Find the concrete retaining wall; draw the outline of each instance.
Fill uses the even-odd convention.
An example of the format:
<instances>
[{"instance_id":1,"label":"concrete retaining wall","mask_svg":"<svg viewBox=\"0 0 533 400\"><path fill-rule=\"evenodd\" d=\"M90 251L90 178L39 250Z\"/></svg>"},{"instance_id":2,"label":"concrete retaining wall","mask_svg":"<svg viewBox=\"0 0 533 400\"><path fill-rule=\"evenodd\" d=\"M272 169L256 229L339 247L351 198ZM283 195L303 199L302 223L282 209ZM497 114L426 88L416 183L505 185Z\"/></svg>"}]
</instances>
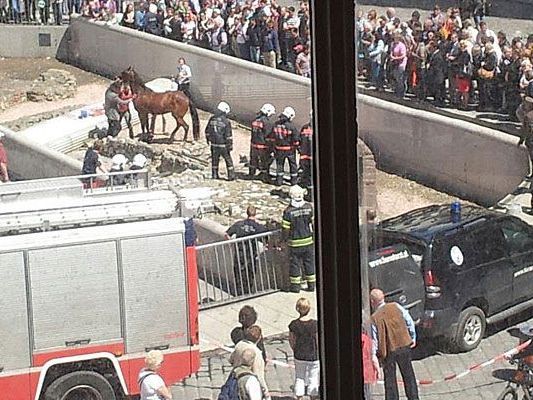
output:
<instances>
[{"instance_id":1,"label":"concrete retaining wall","mask_svg":"<svg viewBox=\"0 0 533 400\"><path fill-rule=\"evenodd\" d=\"M471 123L399 105L364 95L358 95L359 113L359 134L372 150L379 165L414 176L430 186L487 205L492 205L516 188L530 169L526 147L517 147L517 137Z\"/></svg>"},{"instance_id":2,"label":"concrete retaining wall","mask_svg":"<svg viewBox=\"0 0 533 400\"><path fill-rule=\"evenodd\" d=\"M57 151L48 148L34 143L17 135L18 134L4 127L0 126L0 131L6 134L3 142L8 154L9 169L15 176L26 179L33 179L48 178L60 176L79 175L81 171L82 163Z\"/></svg>"},{"instance_id":3,"label":"concrete retaining wall","mask_svg":"<svg viewBox=\"0 0 533 400\"><path fill-rule=\"evenodd\" d=\"M67 30L67 26L11 25L0 24L0 54L1 57L24 57L28 58L47 57L55 57L64 35Z\"/></svg>"},{"instance_id":4,"label":"concrete retaining wall","mask_svg":"<svg viewBox=\"0 0 533 400\"><path fill-rule=\"evenodd\" d=\"M524 19L530 19L533 14L533 0L493 0L490 2L492 6L490 10L490 16ZM364 0L358 3L363 6L369 5L401 7L409 7L427 10L432 10L434 6L437 2L442 9L455 6L457 5L457 0L400 0Z\"/></svg>"}]
</instances>

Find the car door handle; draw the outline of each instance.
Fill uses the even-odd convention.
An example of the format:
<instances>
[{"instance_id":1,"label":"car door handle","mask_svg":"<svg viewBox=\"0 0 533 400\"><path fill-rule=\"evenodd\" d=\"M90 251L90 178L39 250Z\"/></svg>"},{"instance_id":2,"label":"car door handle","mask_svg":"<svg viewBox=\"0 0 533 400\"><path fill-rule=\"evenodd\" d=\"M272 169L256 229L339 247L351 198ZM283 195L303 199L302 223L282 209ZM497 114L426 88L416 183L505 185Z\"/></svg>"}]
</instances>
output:
<instances>
[{"instance_id":1,"label":"car door handle","mask_svg":"<svg viewBox=\"0 0 533 400\"><path fill-rule=\"evenodd\" d=\"M146 347L145 350L145 352L148 352L152 350L168 350L170 346L169 344L165 344L167 345L162 345L150 347Z\"/></svg>"},{"instance_id":2,"label":"car door handle","mask_svg":"<svg viewBox=\"0 0 533 400\"><path fill-rule=\"evenodd\" d=\"M89 338L87 339L82 339L71 341L65 341L65 346L70 347L78 345L86 345L90 343L91 341L91 339Z\"/></svg>"}]
</instances>

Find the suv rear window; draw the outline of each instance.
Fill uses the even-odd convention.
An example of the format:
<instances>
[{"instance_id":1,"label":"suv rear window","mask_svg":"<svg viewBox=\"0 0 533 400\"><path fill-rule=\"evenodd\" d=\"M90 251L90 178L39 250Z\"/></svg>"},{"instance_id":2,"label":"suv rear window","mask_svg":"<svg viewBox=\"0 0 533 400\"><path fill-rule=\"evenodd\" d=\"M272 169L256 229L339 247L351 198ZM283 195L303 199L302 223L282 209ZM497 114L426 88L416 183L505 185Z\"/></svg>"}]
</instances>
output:
<instances>
[{"instance_id":1,"label":"suv rear window","mask_svg":"<svg viewBox=\"0 0 533 400\"><path fill-rule=\"evenodd\" d=\"M407 246L415 262L421 267L426 247L419 243L414 242L405 238L390 237L384 236L380 236L373 244L374 248L386 247L393 246L398 244L402 244Z\"/></svg>"}]
</instances>

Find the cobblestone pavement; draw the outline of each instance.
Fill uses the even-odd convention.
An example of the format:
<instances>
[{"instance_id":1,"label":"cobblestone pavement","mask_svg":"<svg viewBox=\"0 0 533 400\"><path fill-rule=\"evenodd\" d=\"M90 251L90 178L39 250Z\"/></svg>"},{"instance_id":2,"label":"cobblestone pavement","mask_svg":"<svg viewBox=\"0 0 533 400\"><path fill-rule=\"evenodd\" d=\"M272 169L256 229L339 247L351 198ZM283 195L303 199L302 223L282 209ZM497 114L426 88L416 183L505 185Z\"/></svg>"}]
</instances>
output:
<instances>
[{"instance_id":1,"label":"cobblestone pavement","mask_svg":"<svg viewBox=\"0 0 533 400\"><path fill-rule=\"evenodd\" d=\"M442 346L430 341L421 341L414 352L414 366L418 380L426 380L438 381L451 374L458 374L477 364L484 362L517 346L519 340L508 333L510 328L524 322L533 323L532 312L509 321L504 325L490 327L487 336L476 350L461 354L448 354ZM460 395L462 399L468 400L495 399L506 385L492 377L491 373L494 369L511 367L504 361L500 361L488 367L474 371L464 377L447 382L420 386L420 399L448 400ZM200 400L216 399L220 388L223 384L231 368L229 364L229 354L222 349L203 354L199 372L173 388L173 393L176 399ZM292 398L291 390L294 377L294 369L268 363L266 379L274 399L278 400ZM291 364L293 360L286 334L266 339L265 343L269 357L275 360ZM378 384L374 389L374 399L384 399L383 386ZM404 400L403 390L400 391Z\"/></svg>"}]
</instances>

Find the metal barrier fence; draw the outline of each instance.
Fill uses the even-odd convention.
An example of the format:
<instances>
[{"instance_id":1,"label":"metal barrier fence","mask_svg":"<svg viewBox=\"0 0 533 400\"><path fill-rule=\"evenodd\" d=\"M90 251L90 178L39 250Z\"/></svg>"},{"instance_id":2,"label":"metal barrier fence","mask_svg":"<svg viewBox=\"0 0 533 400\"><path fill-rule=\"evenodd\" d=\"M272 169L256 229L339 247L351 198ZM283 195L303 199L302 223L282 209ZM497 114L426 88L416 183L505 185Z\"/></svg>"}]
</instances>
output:
<instances>
[{"instance_id":1,"label":"metal barrier fence","mask_svg":"<svg viewBox=\"0 0 533 400\"><path fill-rule=\"evenodd\" d=\"M278 245L280 238L280 231L272 231L266 233L197 246L197 258L199 281L199 300L201 309L209 308L215 306L275 292L283 288L283 264L280 247Z\"/></svg>"}]
</instances>

